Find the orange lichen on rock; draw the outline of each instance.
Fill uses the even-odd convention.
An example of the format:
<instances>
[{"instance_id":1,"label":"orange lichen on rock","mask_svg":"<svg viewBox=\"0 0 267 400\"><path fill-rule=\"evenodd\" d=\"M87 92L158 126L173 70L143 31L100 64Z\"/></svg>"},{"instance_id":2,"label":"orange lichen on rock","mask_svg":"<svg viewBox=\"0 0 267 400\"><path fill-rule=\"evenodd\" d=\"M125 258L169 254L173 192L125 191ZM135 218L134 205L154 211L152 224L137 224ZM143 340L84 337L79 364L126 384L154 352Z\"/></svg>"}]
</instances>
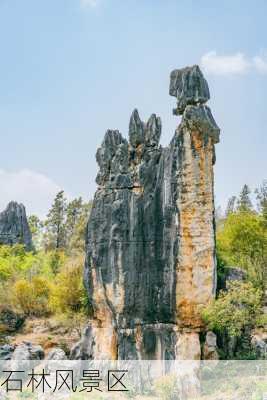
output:
<instances>
[{"instance_id":1,"label":"orange lichen on rock","mask_svg":"<svg viewBox=\"0 0 267 400\"><path fill-rule=\"evenodd\" d=\"M184 158L181 164L182 171L178 178L182 180L178 184L182 186L186 186L187 191L181 191L177 201L177 206L179 210L179 237L180 241L177 270L177 285L176 289L177 299L177 319L182 326L200 327L204 325L200 317L199 306L207 303L213 297L214 289L214 284L213 279L215 268L214 252L215 248L215 244L213 224L213 215L214 211L213 196L212 150L213 143L210 137L206 138L203 134L197 131L191 132L183 129L184 141Z\"/></svg>"}]
</instances>

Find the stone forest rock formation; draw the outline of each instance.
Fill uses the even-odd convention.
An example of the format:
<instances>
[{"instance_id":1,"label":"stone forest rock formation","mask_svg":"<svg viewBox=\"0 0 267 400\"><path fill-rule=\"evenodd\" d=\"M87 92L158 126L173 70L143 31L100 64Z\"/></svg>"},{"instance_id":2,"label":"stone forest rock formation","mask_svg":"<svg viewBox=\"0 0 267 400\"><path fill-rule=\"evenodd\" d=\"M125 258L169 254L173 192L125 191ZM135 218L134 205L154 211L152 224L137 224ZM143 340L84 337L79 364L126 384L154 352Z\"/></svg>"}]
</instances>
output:
<instances>
[{"instance_id":1,"label":"stone forest rock formation","mask_svg":"<svg viewBox=\"0 0 267 400\"><path fill-rule=\"evenodd\" d=\"M31 234L28 223L25 209L24 205L12 201L8 205L4 211L0 213L0 244L12 245L17 244L24 244L27 250L31 250L33 247Z\"/></svg>"},{"instance_id":2,"label":"stone forest rock formation","mask_svg":"<svg viewBox=\"0 0 267 400\"><path fill-rule=\"evenodd\" d=\"M153 114L146 123L142 122L136 109L130 118L128 142L118 130L108 130L96 155L99 171L96 180L98 187L95 195L87 231L86 245L85 282L89 297L92 302L94 316L82 340L73 350L72 358L116 359L199 359L201 355L199 334L206 331L200 315L200 308L213 298L216 288L216 278L213 175L215 156L214 144L218 142L220 132L206 103L210 96L208 85L198 66L193 66L171 72L170 95L177 97L177 106L173 113L183 116L169 146L164 148L159 145L162 127L160 118Z\"/></svg>"}]
</instances>

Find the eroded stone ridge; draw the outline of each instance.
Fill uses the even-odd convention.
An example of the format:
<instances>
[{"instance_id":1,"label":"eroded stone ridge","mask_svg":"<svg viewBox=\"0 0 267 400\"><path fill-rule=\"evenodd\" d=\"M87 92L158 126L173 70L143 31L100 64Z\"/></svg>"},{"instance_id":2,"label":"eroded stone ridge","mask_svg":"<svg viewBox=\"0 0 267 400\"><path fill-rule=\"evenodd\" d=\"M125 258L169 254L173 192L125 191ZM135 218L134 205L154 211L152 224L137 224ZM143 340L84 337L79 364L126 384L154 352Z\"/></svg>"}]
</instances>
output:
<instances>
[{"instance_id":1,"label":"eroded stone ridge","mask_svg":"<svg viewBox=\"0 0 267 400\"><path fill-rule=\"evenodd\" d=\"M86 240L85 282L94 312L94 317L87 329L82 340L73 351L73 358L140 359L197 359L201 357L199 332L206 329L200 316L200 308L214 296L216 284L214 221L213 168L215 160L214 144L219 141L219 130L208 107L204 104L209 98L209 88L198 66L173 71L171 75L170 94L177 96L179 113L183 113L181 121L169 146L164 148L159 145L161 130L161 119L153 114L146 123L142 122L136 109L130 118L128 142L118 131L108 130L96 156L100 168L96 180L98 184L88 225Z\"/></svg>"},{"instance_id":2,"label":"eroded stone ridge","mask_svg":"<svg viewBox=\"0 0 267 400\"><path fill-rule=\"evenodd\" d=\"M19 204L12 201L8 205L4 211L0 213L0 244L11 245L17 244L21 244L25 245L26 249L30 251L33 247L32 238L27 219L25 208L23 204Z\"/></svg>"}]
</instances>

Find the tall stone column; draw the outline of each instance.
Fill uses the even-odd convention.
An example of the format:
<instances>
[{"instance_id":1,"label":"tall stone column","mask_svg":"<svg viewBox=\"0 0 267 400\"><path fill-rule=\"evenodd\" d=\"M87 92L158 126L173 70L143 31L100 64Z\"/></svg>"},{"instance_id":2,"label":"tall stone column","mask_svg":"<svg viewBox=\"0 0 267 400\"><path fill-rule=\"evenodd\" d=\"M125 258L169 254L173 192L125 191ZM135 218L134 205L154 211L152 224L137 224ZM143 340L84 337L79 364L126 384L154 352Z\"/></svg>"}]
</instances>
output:
<instances>
[{"instance_id":1,"label":"tall stone column","mask_svg":"<svg viewBox=\"0 0 267 400\"><path fill-rule=\"evenodd\" d=\"M174 115L182 115L182 120L176 131L176 144L179 155L179 164L177 170L177 193L176 202L178 213L178 237L179 247L176 268L176 321L181 330L181 336L178 341L177 357L186 358L190 357L197 358L200 353L200 347L197 332L203 328L203 322L200 315L201 307L206 305L214 296L216 288L215 228L214 221L214 184L213 165L215 161L215 155L214 144L219 141L219 130L213 118L210 110L205 104L210 97L208 85L197 65L192 67L173 71L171 75L170 94L177 98L177 107L174 111ZM194 347L196 354L191 354ZM185 351L188 346L189 354Z\"/></svg>"},{"instance_id":2,"label":"tall stone column","mask_svg":"<svg viewBox=\"0 0 267 400\"><path fill-rule=\"evenodd\" d=\"M136 359L173 359L177 358L200 359L199 332L204 329L199 310L215 295L216 282L213 175L213 165L215 160L214 145L219 139L219 130L205 102L209 99L208 85L198 67L194 66L175 71L171 74L170 93L178 99L175 114L182 114L182 119L169 146L163 149L159 144L161 129L161 121L154 113L146 123L141 120L136 109L132 114L129 126L129 140L124 139L118 131L108 130L96 157L100 169L96 180L98 185L87 230L86 243L85 283L94 314L84 338L74 351L73 357Z\"/></svg>"}]
</instances>

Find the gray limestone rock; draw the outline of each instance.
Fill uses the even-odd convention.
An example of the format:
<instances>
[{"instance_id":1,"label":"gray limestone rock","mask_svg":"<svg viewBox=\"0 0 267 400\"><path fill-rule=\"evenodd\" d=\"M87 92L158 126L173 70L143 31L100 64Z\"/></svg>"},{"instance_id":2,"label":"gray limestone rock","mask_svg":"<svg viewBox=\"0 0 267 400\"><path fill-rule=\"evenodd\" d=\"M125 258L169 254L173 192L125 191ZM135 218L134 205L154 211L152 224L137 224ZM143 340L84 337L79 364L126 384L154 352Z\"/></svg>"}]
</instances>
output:
<instances>
[{"instance_id":1,"label":"gray limestone rock","mask_svg":"<svg viewBox=\"0 0 267 400\"><path fill-rule=\"evenodd\" d=\"M228 289L230 284L235 281L240 282L244 281L246 278L246 274L245 270L239 267L228 266L224 268L226 268L225 283L225 288Z\"/></svg>"},{"instance_id":2,"label":"gray limestone rock","mask_svg":"<svg viewBox=\"0 0 267 400\"><path fill-rule=\"evenodd\" d=\"M21 244L25 245L26 249L30 251L33 247L32 238L27 219L25 208L23 204L19 204L12 201L8 205L4 211L0 213L0 244L11 245L17 244Z\"/></svg>"},{"instance_id":3,"label":"gray limestone rock","mask_svg":"<svg viewBox=\"0 0 267 400\"><path fill-rule=\"evenodd\" d=\"M130 119L129 128L129 141L132 147L134 148L144 143L145 139L145 135L144 132L145 128L144 124L141 120L137 109L135 109L132 114Z\"/></svg>"},{"instance_id":4,"label":"gray limestone rock","mask_svg":"<svg viewBox=\"0 0 267 400\"><path fill-rule=\"evenodd\" d=\"M199 333L204 327L197 307L206 303L214 296L216 285L213 182L214 145L219 139L219 130L208 107L202 104L209 98L208 86L198 66L172 72L170 93L178 97L179 108L183 113L182 119L169 146L162 148L159 144L161 132L161 120L154 113L146 123L141 120L137 110L133 110L129 126L129 140L124 139L118 131L108 130L96 156L99 167L99 172L96 179L98 186L94 199L86 234L86 255L84 281L94 313L94 320L87 328L80 343L72 349L72 358L94 359L100 357L126 359L173 359L187 356L198 358L200 353ZM177 341L187 346L177 346Z\"/></svg>"},{"instance_id":5,"label":"gray limestone rock","mask_svg":"<svg viewBox=\"0 0 267 400\"><path fill-rule=\"evenodd\" d=\"M257 355L260 359L264 359L267 360L267 331L262 331L264 332L259 331L252 334L251 343L252 347L255 351Z\"/></svg>"},{"instance_id":6,"label":"gray limestone rock","mask_svg":"<svg viewBox=\"0 0 267 400\"><path fill-rule=\"evenodd\" d=\"M44 359L44 352L43 348L39 345L34 345L30 342L23 342L15 348L15 352L14 350L11 360L40 360Z\"/></svg>"},{"instance_id":7,"label":"gray limestone rock","mask_svg":"<svg viewBox=\"0 0 267 400\"><path fill-rule=\"evenodd\" d=\"M74 360L77 359L87 360L88 359L92 359L94 354L94 338L92 333L92 329L91 325L88 325L84 330L82 339L77 343L75 344L71 350L70 357L70 359Z\"/></svg>"},{"instance_id":8,"label":"gray limestone rock","mask_svg":"<svg viewBox=\"0 0 267 400\"><path fill-rule=\"evenodd\" d=\"M215 333L211 331L208 331L206 335L203 351L203 355L205 360L218 360L219 358L217 348L217 338Z\"/></svg>"},{"instance_id":9,"label":"gray limestone rock","mask_svg":"<svg viewBox=\"0 0 267 400\"><path fill-rule=\"evenodd\" d=\"M196 131L200 132L204 135L211 136L214 143L218 143L219 141L220 130L215 121L212 115L210 108L204 105L196 106L192 105L188 105L185 109L183 116L183 123L192 131Z\"/></svg>"},{"instance_id":10,"label":"gray limestone rock","mask_svg":"<svg viewBox=\"0 0 267 400\"><path fill-rule=\"evenodd\" d=\"M194 66L181 69L177 69L172 72L170 78L170 83L169 94L177 98L177 108L173 110L174 114L183 114L184 111L187 105L196 105L203 104L208 101L210 97L209 88L207 82L204 77L200 69L196 64Z\"/></svg>"},{"instance_id":11,"label":"gray limestone rock","mask_svg":"<svg viewBox=\"0 0 267 400\"><path fill-rule=\"evenodd\" d=\"M60 348L53 348L48 354L46 358L48 360L66 360L67 358L66 353Z\"/></svg>"},{"instance_id":12,"label":"gray limestone rock","mask_svg":"<svg viewBox=\"0 0 267 400\"><path fill-rule=\"evenodd\" d=\"M5 307L7 308L2 308L0 311L0 320L1 330L2 332L11 333L15 332L23 325L25 320L25 316L19 313L17 313L10 309L11 308Z\"/></svg>"},{"instance_id":13,"label":"gray limestone rock","mask_svg":"<svg viewBox=\"0 0 267 400\"><path fill-rule=\"evenodd\" d=\"M4 344L6 345L0 346L0 360L11 360L12 356L13 353L15 349L14 346L8 344Z\"/></svg>"}]
</instances>

